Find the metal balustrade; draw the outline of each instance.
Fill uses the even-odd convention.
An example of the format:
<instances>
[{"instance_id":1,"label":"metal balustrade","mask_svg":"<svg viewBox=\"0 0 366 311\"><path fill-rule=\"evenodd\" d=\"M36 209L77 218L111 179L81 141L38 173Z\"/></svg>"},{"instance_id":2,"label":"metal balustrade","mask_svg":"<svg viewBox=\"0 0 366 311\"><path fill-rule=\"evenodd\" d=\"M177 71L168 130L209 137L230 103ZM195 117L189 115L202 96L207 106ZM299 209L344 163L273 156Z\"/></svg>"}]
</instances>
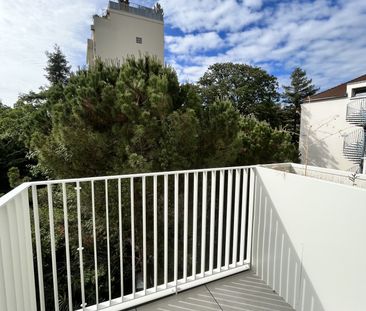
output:
<instances>
[{"instance_id":1,"label":"metal balustrade","mask_svg":"<svg viewBox=\"0 0 366 311\"><path fill-rule=\"evenodd\" d=\"M349 123L359 126L363 126L362 127L366 125L366 98L356 98L358 99L353 99L349 102L347 106L346 119Z\"/></svg>"},{"instance_id":2,"label":"metal balustrade","mask_svg":"<svg viewBox=\"0 0 366 311\"><path fill-rule=\"evenodd\" d=\"M229 275L246 270L250 268L254 183L254 167L235 167L229 168L195 170L74 179L25 183L0 199L0 300L7 310L122 310Z\"/></svg>"},{"instance_id":3,"label":"metal balustrade","mask_svg":"<svg viewBox=\"0 0 366 311\"><path fill-rule=\"evenodd\" d=\"M359 127L354 130L348 134L344 137L343 146L343 150L344 156L352 162L356 164L361 164L361 160L365 153L365 132L363 128Z\"/></svg>"},{"instance_id":4,"label":"metal balustrade","mask_svg":"<svg viewBox=\"0 0 366 311\"><path fill-rule=\"evenodd\" d=\"M125 3L109 1L109 7L110 9L119 10L125 11L133 14L148 18L154 19L159 21L163 21L163 14L160 12L154 11L156 10L147 7L132 3L126 4Z\"/></svg>"}]
</instances>

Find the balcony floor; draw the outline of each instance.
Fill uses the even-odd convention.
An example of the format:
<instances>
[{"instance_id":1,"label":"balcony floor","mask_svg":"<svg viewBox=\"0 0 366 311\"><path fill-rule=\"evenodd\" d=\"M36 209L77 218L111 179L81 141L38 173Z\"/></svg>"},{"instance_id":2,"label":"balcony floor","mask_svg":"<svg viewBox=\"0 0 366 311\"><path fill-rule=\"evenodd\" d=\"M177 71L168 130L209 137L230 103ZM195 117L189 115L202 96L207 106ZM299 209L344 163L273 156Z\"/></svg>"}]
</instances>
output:
<instances>
[{"instance_id":1,"label":"balcony floor","mask_svg":"<svg viewBox=\"0 0 366 311\"><path fill-rule=\"evenodd\" d=\"M169 296L148 304L130 310L139 311L178 311L189 310L193 311L214 310L225 310L232 311L236 310L249 311L290 311L295 310L290 306L284 300L251 271L248 271L215 281L180 293L176 295Z\"/></svg>"}]
</instances>

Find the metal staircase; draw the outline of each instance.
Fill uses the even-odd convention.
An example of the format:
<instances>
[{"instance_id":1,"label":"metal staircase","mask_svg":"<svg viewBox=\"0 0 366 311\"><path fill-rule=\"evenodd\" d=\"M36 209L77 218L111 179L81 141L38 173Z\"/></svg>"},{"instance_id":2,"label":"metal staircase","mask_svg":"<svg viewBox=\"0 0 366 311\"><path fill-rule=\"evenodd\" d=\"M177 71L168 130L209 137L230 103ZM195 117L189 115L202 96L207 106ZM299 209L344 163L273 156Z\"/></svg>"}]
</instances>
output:
<instances>
[{"instance_id":1,"label":"metal staircase","mask_svg":"<svg viewBox=\"0 0 366 311\"><path fill-rule=\"evenodd\" d=\"M357 99L352 99L350 103L347 106L346 121L352 124L357 126L357 128L348 134L344 136L343 149L343 153L346 158L355 164L359 165L361 168L363 160L362 160L365 155L366 143L366 137L365 139L366 131L366 98L361 98Z\"/></svg>"},{"instance_id":2,"label":"metal staircase","mask_svg":"<svg viewBox=\"0 0 366 311\"><path fill-rule=\"evenodd\" d=\"M350 160L352 162L356 164L360 164L361 158L363 157L365 149L365 134L364 129L360 127L355 130L351 132L346 136L344 137L343 148L343 152L346 158Z\"/></svg>"},{"instance_id":3,"label":"metal staircase","mask_svg":"<svg viewBox=\"0 0 366 311\"><path fill-rule=\"evenodd\" d=\"M364 127L365 127L366 123L366 98L359 98L361 99L356 99L351 101L347 106L347 109L346 120L350 123L357 126Z\"/></svg>"}]
</instances>

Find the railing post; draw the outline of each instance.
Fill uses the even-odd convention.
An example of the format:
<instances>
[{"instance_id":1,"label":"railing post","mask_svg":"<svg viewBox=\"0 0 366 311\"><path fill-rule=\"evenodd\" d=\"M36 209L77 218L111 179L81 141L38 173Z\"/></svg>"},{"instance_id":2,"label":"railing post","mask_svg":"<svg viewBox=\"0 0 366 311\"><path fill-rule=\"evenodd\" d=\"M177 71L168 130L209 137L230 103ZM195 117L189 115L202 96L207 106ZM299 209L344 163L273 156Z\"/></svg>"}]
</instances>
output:
<instances>
[{"instance_id":1,"label":"railing post","mask_svg":"<svg viewBox=\"0 0 366 311\"><path fill-rule=\"evenodd\" d=\"M35 311L37 310L34 274L32 245L28 191L28 186L19 186L17 194L12 197L14 198L9 200L4 204L0 205L0 301L1 307L5 310L26 310Z\"/></svg>"},{"instance_id":2,"label":"railing post","mask_svg":"<svg viewBox=\"0 0 366 311\"><path fill-rule=\"evenodd\" d=\"M256 175L255 168L251 168L249 172L250 172L249 181L249 191L248 195L249 195L248 216L248 227L247 244L247 248L246 246L247 251L246 255L247 261L249 261L252 265L252 243L253 231L252 233L253 227L254 203L255 201L254 194L255 196L256 179Z\"/></svg>"}]
</instances>

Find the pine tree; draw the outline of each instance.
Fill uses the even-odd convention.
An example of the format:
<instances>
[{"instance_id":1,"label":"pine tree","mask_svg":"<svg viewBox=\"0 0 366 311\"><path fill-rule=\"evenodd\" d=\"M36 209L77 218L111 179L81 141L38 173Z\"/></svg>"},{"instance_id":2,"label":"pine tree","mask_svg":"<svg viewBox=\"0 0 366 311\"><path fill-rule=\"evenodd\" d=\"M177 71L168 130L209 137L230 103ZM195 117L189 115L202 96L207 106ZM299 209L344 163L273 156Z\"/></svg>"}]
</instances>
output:
<instances>
[{"instance_id":1,"label":"pine tree","mask_svg":"<svg viewBox=\"0 0 366 311\"><path fill-rule=\"evenodd\" d=\"M312 79L309 79L306 74L306 71L298 67L294 69L291 75L291 84L288 86L283 86L284 92L282 96L286 105L284 109L285 121L286 127L292 134L292 141L298 146L300 127L301 105L308 97L314 95L319 89L312 83Z\"/></svg>"},{"instance_id":2,"label":"pine tree","mask_svg":"<svg viewBox=\"0 0 366 311\"><path fill-rule=\"evenodd\" d=\"M52 86L59 84L65 84L70 74L71 67L66 59L65 55L62 52L59 46L56 44L54 47L54 51L50 52L46 51L46 55L48 58L47 65L45 69L46 73L45 77L48 79Z\"/></svg>"}]
</instances>

